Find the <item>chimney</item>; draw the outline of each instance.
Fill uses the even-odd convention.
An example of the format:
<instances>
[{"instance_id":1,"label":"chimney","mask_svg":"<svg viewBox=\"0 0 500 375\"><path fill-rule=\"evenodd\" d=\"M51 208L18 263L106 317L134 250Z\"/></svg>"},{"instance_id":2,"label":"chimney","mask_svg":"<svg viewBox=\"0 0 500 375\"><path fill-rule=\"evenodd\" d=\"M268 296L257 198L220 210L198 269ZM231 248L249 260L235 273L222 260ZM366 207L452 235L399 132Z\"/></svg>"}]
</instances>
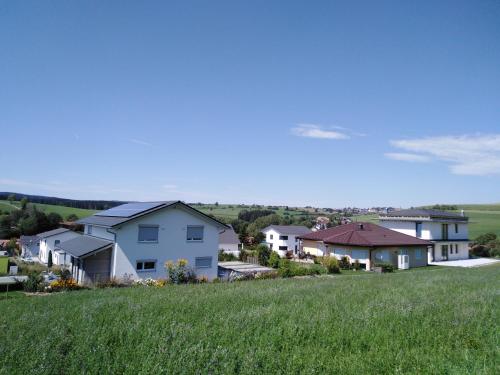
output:
<instances>
[{"instance_id":1,"label":"chimney","mask_svg":"<svg viewBox=\"0 0 500 375\"><path fill-rule=\"evenodd\" d=\"M365 224L362 223L358 224L359 231L360 230L364 230L364 225Z\"/></svg>"}]
</instances>

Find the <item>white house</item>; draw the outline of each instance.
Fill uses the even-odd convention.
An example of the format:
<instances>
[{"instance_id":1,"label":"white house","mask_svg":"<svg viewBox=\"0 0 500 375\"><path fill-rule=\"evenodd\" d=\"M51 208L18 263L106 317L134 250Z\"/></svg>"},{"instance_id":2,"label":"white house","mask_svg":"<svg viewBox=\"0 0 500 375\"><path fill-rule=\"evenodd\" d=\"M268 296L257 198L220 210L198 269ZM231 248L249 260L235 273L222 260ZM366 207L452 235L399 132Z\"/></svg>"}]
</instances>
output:
<instances>
[{"instance_id":1,"label":"white house","mask_svg":"<svg viewBox=\"0 0 500 375\"><path fill-rule=\"evenodd\" d=\"M21 248L21 256L24 258L31 258L38 257L39 253L40 245L40 241L38 237L39 236L31 236L21 235L19 240Z\"/></svg>"},{"instance_id":2,"label":"white house","mask_svg":"<svg viewBox=\"0 0 500 375\"><path fill-rule=\"evenodd\" d=\"M67 241L80 236L80 234L65 228L59 228L53 230L41 233L37 235L39 241L39 250L38 257L40 262L46 264L48 263L49 253L52 253L52 261L53 265L70 265L70 256L58 248L60 243Z\"/></svg>"},{"instance_id":3,"label":"white house","mask_svg":"<svg viewBox=\"0 0 500 375\"><path fill-rule=\"evenodd\" d=\"M84 224L85 231L83 236L61 243L58 247L72 255L72 275L80 283L90 283L115 278L143 279L148 278L167 278L165 262L185 259L198 276L205 276L210 279L217 277L219 238L219 233L229 227L224 224L179 201L163 202L127 203L80 220L78 224Z\"/></svg>"},{"instance_id":4,"label":"white house","mask_svg":"<svg viewBox=\"0 0 500 375\"><path fill-rule=\"evenodd\" d=\"M270 225L262 230L262 232L265 236L265 240L270 249L278 253L283 258L289 250L292 252L295 257L300 251L300 242L299 237L313 232L308 228L304 226L288 225Z\"/></svg>"},{"instance_id":5,"label":"white house","mask_svg":"<svg viewBox=\"0 0 500 375\"><path fill-rule=\"evenodd\" d=\"M381 226L418 238L431 241L435 244L428 252L428 262L439 261L465 259L469 258L468 218L464 216L463 212L460 214L444 211L425 209L410 209L406 210L395 211L380 215L379 220Z\"/></svg>"},{"instance_id":6,"label":"white house","mask_svg":"<svg viewBox=\"0 0 500 375\"><path fill-rule=\"evenodd\" d=\"M241 246L241 242L237 234L230 225L229 228L221 232L219 236L219 250L223 250L224 252L232 254L238 256L240 252Z\"/></svg>"}]
</instances>

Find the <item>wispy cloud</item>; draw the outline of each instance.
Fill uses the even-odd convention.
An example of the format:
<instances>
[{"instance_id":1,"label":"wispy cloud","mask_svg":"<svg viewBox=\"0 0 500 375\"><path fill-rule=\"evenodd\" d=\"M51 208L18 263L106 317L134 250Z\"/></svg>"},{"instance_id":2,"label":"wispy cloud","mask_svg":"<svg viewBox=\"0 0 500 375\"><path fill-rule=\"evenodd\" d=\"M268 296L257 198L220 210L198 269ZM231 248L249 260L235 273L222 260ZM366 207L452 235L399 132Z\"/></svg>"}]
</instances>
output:
<instances>
[{"instance_id":1,"label":"wispy cloud","mask_svg":"<svg viewBox=\"0 0 500 375\"><path fill-rule=\"evenodd\" d=\"M152 146L152 144L146 141L138 139L133 138L129 140L130 142L141 145L146 146Z\"/></svg>"},{"instance_id":2,"label":"wispy cloud","mask_svg":"<svg viewBox=\"0 0 500 375\"><path fill-rule=\"evenodd\" d=\"M409 159L415 156L420 156L429 160L436 160L444 162L448 164L451 172L458 175L472 175L483 176L487 175L500 174L500 134L495 134L485 135L477 134L471 135L430 137L412 139L394 140L389 142L395 147L411 153L412 157L408 157L407 161L417 161ZM396 159L388 155L394 155L394 153L390 153L385 156L394 159Z\"/></svg>"},{"instance_id":3,"label":"wispy cloud","mask_svg":"<svg viewBox=\"0 0 500 375\"><path fill-rule=\"evenodd\" d=\"M427 162L431 161L431 158L427 156L423 155L407 153L385 153L385 156L390 159L401 161L416 162Z\"/></svg>"},{"instance_id":4,"label":"wispy cloud","mask_svg":"<svg viewBox=\"0 0 500 375\"><path fill-rule=\"evenodd\" d=\"M291 129L291 133L296 136L312 138L323 139L343 140L351 138L346 132L344 128L336 127L332 127L326 128L320 125L312 124L299 124Z\"/></svg>"}]
</instances>

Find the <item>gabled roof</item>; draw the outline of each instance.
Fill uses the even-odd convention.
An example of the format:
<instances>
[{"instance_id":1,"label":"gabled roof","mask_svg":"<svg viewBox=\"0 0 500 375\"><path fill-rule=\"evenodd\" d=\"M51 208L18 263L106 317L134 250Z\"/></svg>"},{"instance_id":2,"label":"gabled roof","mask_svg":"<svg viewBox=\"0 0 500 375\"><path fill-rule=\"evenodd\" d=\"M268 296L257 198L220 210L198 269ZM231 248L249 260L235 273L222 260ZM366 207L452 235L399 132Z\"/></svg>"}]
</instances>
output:
<instances>
[{"instance_id":1,"label":"gabled roof","mask_svg":"<svg viewBox=\"0 0 500 375\"><path fill-rule=\"evenodd\" d=\"M305 226L289 225L270 225L262 230L262 232L265 232L272 229L281 234L286 235L304 235L312 232L310 229Z\"/></svg>"},{"instance_id":2,"label":"gabled roof","mask_svg":"<svg viewBox=\"0 0 500 375\"><path fill-rule=\"evenodd\" d=\"M21 245L28 245L39 241L39 237L35 235L33 236L31 236L21 235L19 240Z\"/></svg>"},{"instance_id":3,"label":"gabled roof","mask_svg":"<svg viewBox=\"0 0 500 375\"><path fill-rule=\"evenodd\" d=\"M232 226L229 226L229 229L224 230L223 232L219 234L219 244L240 244L240 242L239 238L237 234L234 230Z\"/></svg>"},{"instance_id":4,"label":"gabled roof","mask_svg":"<svg viewBox=\"0 0 500 375\"><path fill-rule=\"evenodd\" d=\"M46 238L64 233L70 231L69 229L65 228L60 228L44 232L37 234L37 237L41 239Z\"/></svg>"},{"instance_id":5,"label":"gabled roof","mask_svg":"<svg viewBox=\"0 0 500 375\"><path fill-rule=\"evenodd\" d=\"M81 235L73 239L60 243L57 247L62 250L78 258L98 251L103 250L113 244L113 242L108 240L103 239L85 235Z\"/></svg>"},{"instance_id":6,"label":"gabled roof","mask_svg":"<svg viewBox=\"0 0 500 375\"><path fill-rule=\"evenodd\" d=\"M100 226L111 228L143 216L168 207L173 207L180 206L201 216L222 228L227 228L226 224L219 221L188 205L181 201L163 201L161 202L137 202L124 204L111 209L99 212L91 216L81 219L76 222L79 224L84 224Z\"/></svg>"},{"instance_id":7,"label":"gabled roof","mask_svg":"<svg viewBox=\"0 0 500 375\"><path fill-rule=\"evenodd\" d=\"M384 218L385 217L424 217L434 219L451 219L467 221L468 218L458 213L447 211L428 209L407 209L405 210L393 211L386 213L380 214L380 217Z\"/></svg>"},{"instance_id":8,"label":"gabled roof","mask_svg":"<svg viewBox=\"0 0 500 375\"><path fill-rule=\"evenodd\" d=\"M429 246L434 243L424 240L382 227L372 223L366 223L356 222L319 231L299 237L302 239L309 240L321 241L325 243L332 244L369 247L390 246Z\"/></svg>"}]
</instances>

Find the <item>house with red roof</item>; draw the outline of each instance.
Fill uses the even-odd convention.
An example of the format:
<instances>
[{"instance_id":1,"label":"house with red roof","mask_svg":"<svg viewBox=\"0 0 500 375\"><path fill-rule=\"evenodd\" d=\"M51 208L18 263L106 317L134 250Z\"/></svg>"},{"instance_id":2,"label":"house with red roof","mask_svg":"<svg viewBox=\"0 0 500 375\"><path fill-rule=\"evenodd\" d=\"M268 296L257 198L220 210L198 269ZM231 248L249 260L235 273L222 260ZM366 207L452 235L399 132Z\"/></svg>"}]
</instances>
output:
<instances>
[{"instance_id":1,"label":"house with red roof","mask_svg":"<svg viewBox=\"0 0 500 375\"><path fill-rule=\"evenodd\" d=\"M372 223L356 222L323 230L300 236L303 252L317 256L331 255L338 258L347 257L351 263L358 261L366 270L370 270L378 263L390 263L398 267L398 255L408 255L409 268L427 266L427 254L428 248L433 246L433 242L413 237Z\"/></svg>"}]
</instances>

